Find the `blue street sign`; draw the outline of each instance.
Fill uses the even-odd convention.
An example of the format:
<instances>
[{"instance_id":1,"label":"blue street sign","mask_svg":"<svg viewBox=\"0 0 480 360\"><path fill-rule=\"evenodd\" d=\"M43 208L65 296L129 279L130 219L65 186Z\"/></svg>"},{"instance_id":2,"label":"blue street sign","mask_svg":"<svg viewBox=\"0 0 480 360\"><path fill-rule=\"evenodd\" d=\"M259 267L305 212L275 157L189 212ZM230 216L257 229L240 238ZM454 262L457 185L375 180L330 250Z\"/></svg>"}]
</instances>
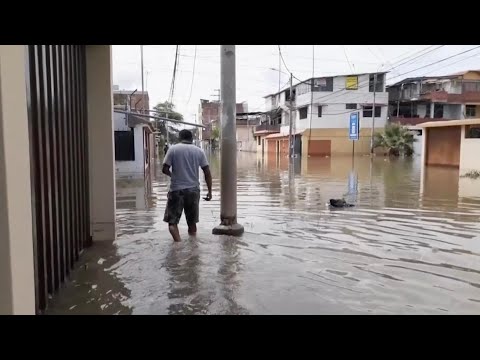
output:
<instances>
[{"instance_id":1,"label":"blue street sign","mask_svg":"<svg viewBox=\"0 0 480 360\"><path fill-rule=\"evenodd\" d=\"M355 112L350 114L349 131L349 136L350 140L358 140L359 138L359 112Z\"/></svg>"}]
</instances>

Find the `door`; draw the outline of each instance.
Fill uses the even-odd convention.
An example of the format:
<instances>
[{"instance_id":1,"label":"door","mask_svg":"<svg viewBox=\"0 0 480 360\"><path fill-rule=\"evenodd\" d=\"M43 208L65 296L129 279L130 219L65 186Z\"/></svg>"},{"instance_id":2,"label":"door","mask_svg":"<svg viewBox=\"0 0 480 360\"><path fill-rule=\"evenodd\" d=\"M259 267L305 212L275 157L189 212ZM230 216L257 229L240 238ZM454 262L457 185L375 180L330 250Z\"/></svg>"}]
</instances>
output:
<instances>
[{"instance_id":1,"label":"door","mask_svg":"<svg viewBox=\"0 0 480 360\"><path fill-rule=\"evenodd\" d=\"M446 166L459 167L460 161L461 126L450 126L448 127L436 127L425 129L428 131L427 136L426 165L441 165Z\"/></svg>"},{"instance_id":2,"label":"door","mask_svg":"<svg viewBox=\"0 0 480 360\"><path fill-rule=\"evenodd\" d=\"M309 140L308 147L308 155L311 156L330 156L331 154L331 140Z\"/></svg>"}]
</instances>

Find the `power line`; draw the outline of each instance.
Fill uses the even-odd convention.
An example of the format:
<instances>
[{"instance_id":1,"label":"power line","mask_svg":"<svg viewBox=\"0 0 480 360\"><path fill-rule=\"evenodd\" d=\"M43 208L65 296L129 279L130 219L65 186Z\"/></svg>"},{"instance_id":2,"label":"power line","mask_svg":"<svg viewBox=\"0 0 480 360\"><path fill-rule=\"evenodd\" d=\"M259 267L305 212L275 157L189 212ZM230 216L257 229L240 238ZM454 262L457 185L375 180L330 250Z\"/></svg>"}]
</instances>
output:
<instances>
[{"instance_id":1,"label":"power line","mask_svg":"<svg viewBox=\"0 0 480 360\"><path fill-rule=\"evenodd\" d=\"M345 47L345 45L342 45L342 48L346 59L351 71L352 71L353 74L354 71L348 57Z\"/></svg>"},{"instance_id":2,"label":"power line","mask_svg":"<svg viewBox=\"0 0 480 360\"><path fill-rule=\"evenodd\" d=\"M171 85L170 89L169 100L170 104L173 100L175 84L175 80L177 69L178 57L179 49L179 45L176 45L176 52L175 56L173 73Z\"/></svg>"},{"instance_id":3,"label":"power line","mask_svg":"<svg viewBox=\"0 0 480 360\"><path fill-rule=\"evenodd\" d=\"M445 46L446 45L441 45L425 53L418 55L418 56L401 63L391 68L390 67L390 71L401 66L421 57L439 49Z\"/></svg>"},{"instance_id":4,"label":"power line","mask_svg":"<svg viewBox=\"0 0 480 360\"><path fill-rule=\"evenodd\" d=\"M478 48L480 48L480 46L476 46L476 47L470 49L453 55L448 57L434 62L420 67L409 71L398 75L391 78L396 78L413 72L436 64L447 60L455 57L469 52L474 50Z\"/></svg>"},{"instance_id":5,"label":"power line","mask_svg":"<svg viewBox=\"0 0 480 360\"><path fill-rule=\"evenodd\" d=\"M435 71L439 71L439 70L453 65L458 63L469 59L473 57L476 57L480 55L480 52L479 52L472 55L461 59L452 63L446 65L439 68L426 73L424 74L426 75L431 73Z\"/></svg>"},{"instance_id":6,"label":"power line","mask_svg":"<svg viewBox=\"0 0 480 360\"><path fill-rule=\"evenodd\" d=\"M194 81L195 69L196 59L197 49L197 45L195 45L195 54L193 62L192 78L191 82L190 93L188 98L187 105L188 107L192 93L193 85Z\"/></svg>"}]
</instances>

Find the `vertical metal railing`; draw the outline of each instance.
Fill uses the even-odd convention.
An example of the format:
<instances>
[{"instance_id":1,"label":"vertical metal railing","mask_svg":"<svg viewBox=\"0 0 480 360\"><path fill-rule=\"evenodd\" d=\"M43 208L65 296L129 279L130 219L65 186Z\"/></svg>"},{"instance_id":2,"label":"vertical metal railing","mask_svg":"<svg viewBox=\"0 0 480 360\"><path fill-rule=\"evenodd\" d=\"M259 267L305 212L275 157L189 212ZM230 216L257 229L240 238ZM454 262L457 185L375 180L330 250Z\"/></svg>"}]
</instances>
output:
<instances>
[{"instance_id":1,"label":"vertical metal railing","mask_svg":"<svg viewBox=\"0 0 480 360\"><path fill-rule=\"evenodd\" d=\"M67 279L74 264L78 259L82 249L90 243L89 199L88 182L88 155L87 138L88 134L86 104L85 47L80 45L29 45L28 49L29 57L28 71L29 81L27 85L29 112L32 171L32 180L36 275L37 310L40 313L47 308L49 299Z\"/></svg>"}]
</instances>

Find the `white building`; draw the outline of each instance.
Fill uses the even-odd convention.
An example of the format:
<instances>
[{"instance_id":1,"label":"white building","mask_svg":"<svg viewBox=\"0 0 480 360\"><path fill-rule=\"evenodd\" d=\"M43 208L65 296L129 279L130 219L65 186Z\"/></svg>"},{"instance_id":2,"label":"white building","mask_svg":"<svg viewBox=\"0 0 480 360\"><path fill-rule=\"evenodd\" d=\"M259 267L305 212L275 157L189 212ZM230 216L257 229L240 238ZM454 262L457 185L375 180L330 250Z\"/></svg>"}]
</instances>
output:
<instances>
[{"instance_id":1,"label":"white building","mask_svg":"<svg viewBox=\"0 0 480 360\"><path fill-rule=\"evenodd\" d=\"M153 167L155 159L155 148L153 135L154 129L150 121L132 115L128 116L128 121L126 114L114 112L115 154L115 170L117 178L128 178L132 179L143 178L148 174Z\"/></svg>"},{"instance_id":2,"label":"white building","mask_svg":"<svg viewBox=\"0 0 480 360\"><path fill-rule=\"evenodd\" d=\"M359 111L360 137L355 144L355 153L368 153L370 149L371 129L373 124L372 107L375 101L375 128L382 132L387 120L388 95L385 89L385 72L315 78L309 79L293 86L293 107L294 131L297 135L298 141L296 152L306 156L317 155L324 156L334 154L352 153L352 142L349 138L349 119L352 112ZM266 96L266 110L270 111L280 108L281 114L280 133L267 135L264 140L277 142L277 144L266 146L267 151L273 151L284 148L281 142L288 141L289 121L290 89L286 89L279 93Z\"/></svg>"}]
</instances>

